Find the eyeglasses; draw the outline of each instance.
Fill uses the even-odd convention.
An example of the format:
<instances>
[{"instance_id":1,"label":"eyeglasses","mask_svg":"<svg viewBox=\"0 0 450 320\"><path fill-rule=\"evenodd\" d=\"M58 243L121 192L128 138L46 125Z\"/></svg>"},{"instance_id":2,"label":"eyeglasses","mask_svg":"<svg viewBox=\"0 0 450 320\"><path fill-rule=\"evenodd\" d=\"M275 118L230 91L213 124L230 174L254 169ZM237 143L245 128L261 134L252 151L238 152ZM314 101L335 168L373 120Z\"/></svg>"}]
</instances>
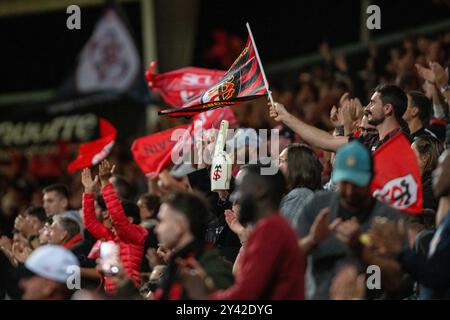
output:
<instances>
[{"instance_id":1,"label":"eyeglasses","mask_svg":"<svg viewBox=\"0 0 450 320\"><path fill-rule=\"evenodd\" d=\"M378 132L377 129L373 128L368 128L360 127L362 133L372 134L370 133L376 134Z\"/></svg>"}]
</instances>

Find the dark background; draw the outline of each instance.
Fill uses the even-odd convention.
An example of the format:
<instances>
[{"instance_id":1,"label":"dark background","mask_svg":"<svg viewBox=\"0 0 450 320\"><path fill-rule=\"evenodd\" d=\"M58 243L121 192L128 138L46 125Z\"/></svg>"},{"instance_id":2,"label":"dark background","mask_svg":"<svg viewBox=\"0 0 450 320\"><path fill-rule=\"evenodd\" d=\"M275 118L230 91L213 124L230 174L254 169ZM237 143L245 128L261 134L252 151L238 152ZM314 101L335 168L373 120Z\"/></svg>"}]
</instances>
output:
<instances>
[{"instance_id":1,"label":"dark background","mask_svg":"<svg viewBox=\"0 0 450 320\"><path fill-rule=\"evenodd\" d=\"M245 22L250 22L263 63L268 64L303 54L317 51L318 45L324 40L328 41L332 47L358 41L360 27L360 1L248 1L236 0L218 1L204 0L199 2L199 14L194 58L191 65L207 67L221 67L208 64L205 60L205 54L212 44L211 33L213 29L223 29L246 40L247 34ZM0 18L0 37L2 45L0 51L0 93L7 93L57 88L73 69L79 52L88 39L101 12L101 7L82 8L82 30L71 31L66 28L67 13L63 10L40 14ZM374 36L410 28L446 18L450 16L449 6L437 5L431 0L408 1L404 0L395 1L372 1L381 7L381 30L373 32ZM142 52L140 25L140 3L128 3L122 5L134 33L139 52Z\"/></svg>"}]
</instances>

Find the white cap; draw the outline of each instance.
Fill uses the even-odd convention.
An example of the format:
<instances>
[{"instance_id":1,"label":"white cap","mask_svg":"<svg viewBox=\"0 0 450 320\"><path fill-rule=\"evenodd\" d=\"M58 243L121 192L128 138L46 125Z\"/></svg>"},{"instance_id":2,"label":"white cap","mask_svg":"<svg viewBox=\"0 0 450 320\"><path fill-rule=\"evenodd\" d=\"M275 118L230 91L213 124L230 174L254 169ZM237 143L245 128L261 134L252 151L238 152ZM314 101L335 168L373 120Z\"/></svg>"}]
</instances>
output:
<instances>
[{"instance_id":1,"label":"white cap","mask_svg":"<svg viewBox=\"0 0 450 320\"><path fill-rule=\"evenodd\" d=\"M32 253L25 262L25 266L28 270L41 277L60 282L66 282L67 278L73 273L72 267L75 266L79 267L79 261L73 253L62 246L54 245L46 245L38 248L34 251Z\"/></svg>"}]
</instances>

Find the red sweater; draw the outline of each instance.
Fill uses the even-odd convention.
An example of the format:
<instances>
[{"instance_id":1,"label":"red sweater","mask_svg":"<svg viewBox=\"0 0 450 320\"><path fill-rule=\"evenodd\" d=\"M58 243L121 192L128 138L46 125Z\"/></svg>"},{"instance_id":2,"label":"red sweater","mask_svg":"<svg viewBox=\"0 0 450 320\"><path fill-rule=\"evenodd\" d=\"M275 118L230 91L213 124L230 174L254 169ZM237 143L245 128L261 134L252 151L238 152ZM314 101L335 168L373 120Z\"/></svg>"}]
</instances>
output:
<instances>
[{"instance_id":1,"label":"red sweater","mask_svg":"<svg viewBox=\"0 0 450 320\"><path fill-rule=\"evenodd\" d=\"M295 300L304 299L304 276L306 268L306 262L304 254L300 251L295 233L292 228L284 218L278 214L273 214L257 222L248 240L240 262L240 266L237 272L234 285L223 291L218 291L211 295L209 299L234 300L275 300L288 299Z\"/></svg>"},{"instance_id":2,"label":"red sweater","mask_svg":"<svg viewBox=\"0 0 450 320\"><path fill-rule=\"evenodd\" d=\"M112 184L107 184L102 189L102 195L111 218L117 231L117 235L96 219L94 204L94 194L88 193L83 193L83 201L82 206L84 218L84 222L88 230L96 239L107 241L111 240L119 244L120 250L120 258L126 273L134 282L138 287L141 281L140 276L140 271L142 259L144 255L144 243L148 235L148 231L144 228L138 225L129 222L114 188ZM116 288L113 282L107 277L105 277L105 290L109 293L114 293Z\"/></svg>"}]
</instances>

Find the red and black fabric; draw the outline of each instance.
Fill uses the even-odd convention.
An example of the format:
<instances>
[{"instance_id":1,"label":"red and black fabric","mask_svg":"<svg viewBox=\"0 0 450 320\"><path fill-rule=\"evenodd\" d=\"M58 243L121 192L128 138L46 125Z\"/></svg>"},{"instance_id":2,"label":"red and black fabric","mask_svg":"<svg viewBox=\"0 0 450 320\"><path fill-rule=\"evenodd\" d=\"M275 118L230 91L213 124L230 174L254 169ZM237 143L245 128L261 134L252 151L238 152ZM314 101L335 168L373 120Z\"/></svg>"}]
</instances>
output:
<instances>
[{"instance_id":1,"label":"red and black fabric","mask_svg":"<svg viewBox=\"0 0 450 320\"><path fill-rule=\"evenodd\" d=\"M395 134L386 141L373 153L374 165L374 177L372 181L371 190L374 196L380 200L401 211L407 213L417 214L421 213L423 204L423 192L420 171L417 159L410 145L410 142L399 129Z\"/></svg>"},{"instance_id":2,"label":"red and black fabric","mask_svg":"<svg viewBox=\"0 0 450 320\"><path fill-rule=\"evenodd\" d=\"M305 256L298 247L296 234L285 218L278 213L274 213L256 223L248 239L235 271L235 283L225 291L218 291L211 295L208 299L219 300L304 300L304 277L306 269L306 260Z\"/></svg>"},{"instance_id":3,"label":"red and black fabric","mask_svg":"<svg viewBox=\"0 0 450 320\"><path fill-rule=\"evenodd\" d=\"M65 243L63 244L64 248L69 249L73 247L79 243L83 241L83 238L81 234L77 234L74 236Z\"/></svg>"},{"instance_id":4,"label":"red and black fabric","mask_svg":"<svg viewBox=\"0 0 450 320\"><path fill-rule=\"evenodd\" d=\"M225 71L192 67L188 67L175 70L169 72L156 74L154 71L156 67L156 62L152 61L145 74L149 86L153 91L158 92L166 103L175 108L180 107L189 100L198 95L215 83L225 74Z\"/></svg>"},{"instance_id":5,"label":"red and black fabric","mask_svg":"<svg viewBox=\"0 0 450 320\"><path fill-rule=\"evenodd\" d=\"M181 282L178 275L178 264L174 261L178 258L186 259L191 258L198 260L205 251L213 249L212 244L205 244L199 241L193 241L183 248L178 251L170 260L164 273L163 277L161 281L161 286L155 291L154 296L156 300L184 300L188 298Z\"/></svg>"},{"instance_id":6,"label":"red and black fabric","mask_svg":"<svg viewBox=\"0 0 450 320\"><path fill-rule=\"evenodd\" d=\"M149 178L157 177L161 171L165 169L169 165L168 160L173 148L178 142L171 139L174 134L178 130L186 130L189 125L182 125L136 139L131 146L131 151L136 162L144 174Z\"/></svg>"},{"instance_id":7,"label":"red and black fabric","mask_svg":"<svg viewBox=\"0 0 450 320\"><path fill-rule=\"evenodd\" d=\"M254 47L249 36L246 45L240 55L222 78L209 88L199 95L186 102L181 108L163 110L158 113L161 115L167 115L173 117L191 117L197 114L208 110L235 105L263 96L267 94L261 70L256 56Z\"/></svg>"},{"instance_id":8,"label":"red and black fabric","mask_svg":"<svg viewBox=\"0 0 450 320\"><path fill-rule=\"evenodd\" d=\"M179 126L136 139L132 144L131 151L137 164L145 175L150 179L155 178L165 169L173 164L172 159L173 155L183 156L183 150L192 150L193 137L201 138L204 131L211 129L219 129L222 120L228 120L231 127L236 124L237 120L232 110L228 107L218 110L213 110L196 115L192 120L191 124ZM177 137L177 141L172 139Z\"/></svg>"}]
</instances>

